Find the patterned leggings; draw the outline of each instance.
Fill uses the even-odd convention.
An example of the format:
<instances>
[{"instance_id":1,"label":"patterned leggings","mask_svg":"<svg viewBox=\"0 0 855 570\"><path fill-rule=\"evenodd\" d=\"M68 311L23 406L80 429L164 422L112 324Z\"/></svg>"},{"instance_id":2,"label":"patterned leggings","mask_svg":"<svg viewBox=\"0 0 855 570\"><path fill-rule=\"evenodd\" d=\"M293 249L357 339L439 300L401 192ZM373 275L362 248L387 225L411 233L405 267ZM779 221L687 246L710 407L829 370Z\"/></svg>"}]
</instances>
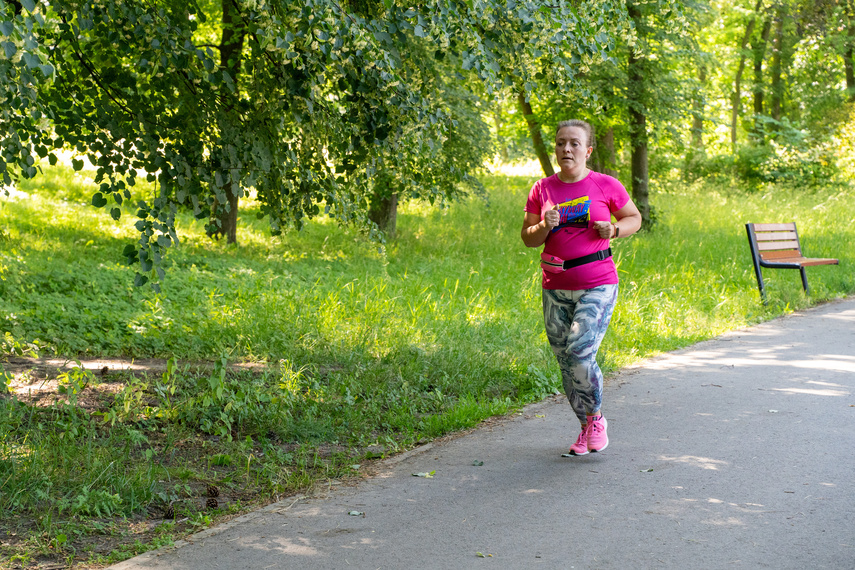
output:
<instances>
[{"instance_id":1,"label":"patterned leggings","mask_svg":"<svg viewBox=\"0 0 855 570\"><path fill-rule=\"evenodd\" d=\"M542 301L547 338L557 359L562 376L564 390L573 409L581 423L587 423L586 416L599 412L602 402L602 373L596 361L596 355L611 319L616 302L618 290L618 284L608 284L585 290L543 290Z\"/></svg>"}]
</instances>

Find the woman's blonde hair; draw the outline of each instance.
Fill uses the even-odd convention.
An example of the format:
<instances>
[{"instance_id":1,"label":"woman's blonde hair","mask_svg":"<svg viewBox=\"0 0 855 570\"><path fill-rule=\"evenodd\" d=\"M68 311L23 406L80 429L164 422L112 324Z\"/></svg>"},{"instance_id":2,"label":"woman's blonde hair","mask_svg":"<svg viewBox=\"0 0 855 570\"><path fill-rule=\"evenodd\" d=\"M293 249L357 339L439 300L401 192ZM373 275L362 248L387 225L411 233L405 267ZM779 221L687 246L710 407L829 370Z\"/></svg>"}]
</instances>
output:
<instances>
[{"instance_id":1,"label":"woman's blonde hair","mask_svg":"<svg viewBox=\"0 0 855 570\"><path fill-rule=\"evenodd\" d=\"M556 137L560 129L567 127L576 127L581 128L585 131L587 139L586 144L587 147L594 147L594 131L592 126L588 123L584 121L576 119L572 119L570 120L565 120L558 123L556 130Z\"/></svg>"}]
</instances>

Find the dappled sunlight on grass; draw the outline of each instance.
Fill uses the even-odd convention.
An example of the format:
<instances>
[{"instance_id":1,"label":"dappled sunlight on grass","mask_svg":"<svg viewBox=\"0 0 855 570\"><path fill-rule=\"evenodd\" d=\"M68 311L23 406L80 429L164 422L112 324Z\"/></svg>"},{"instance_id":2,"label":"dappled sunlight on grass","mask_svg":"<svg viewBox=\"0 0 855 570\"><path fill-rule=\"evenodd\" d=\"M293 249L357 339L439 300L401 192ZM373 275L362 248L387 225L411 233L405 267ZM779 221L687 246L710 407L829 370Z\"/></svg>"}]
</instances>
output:
<instances>
[{"instance_id":1,"label":"dappled sunlight on grass","mask_svg":"<svg viewBox=\"0 0 855 570\"><path fill-rule=\"evenodd\" d=\"M47 197L3 204L13 238L0 243L10 274L28 275L26 282L11 276L5 283L4 309L16 317L5 325L21 341L37 339L60 352L211 359L225 353L238 360L273 361L287 357L343 379L363 369L380 376L424 378L424 386L450 386L448 378L471 377L475 383L453 387L457 395L485 389L498 395L530 384L530 369L546 375L557 386L557 371L543 333L537 248L525 248L519 238L525 197L535 178L522 176L484 177L486 193L438 208L419 201L400 204L397 238L383 246L366 240L360 232L340 227L326 218L308 221L303 230L271 238L266 220L256 220L254 203L248 200L242 209L237 246L213 241L204 235L204 222L179 213L180 245L169 250L163 296L130 286L132 270L119 264L121 247L134 241L133 214L127 211L117 223L93 207L79 207ZM768 278L772 301L767 308L759 304L742 224L747 220L775 220L768 194L754 195L697 185L653 197L661 223L653 231L613 242L621 283L619 302L601 352L601 365L607 371L808 305L791 274L772 271ZM837 208L843 219L855 217L855 209L831 190L806 194L775 192L775 203L790 211L817 255L836 254L844 265L855 261L851 252L823 249L854 240L852 225L837 221L831 234L818 232L818 224L828 222L826 208ZM810 268L813 300L838 296L855 289L852 273L835 268ZM55 297L39 297L39 308L32 305L32 293L48 290Z\"/></svg>"}]
</instances>

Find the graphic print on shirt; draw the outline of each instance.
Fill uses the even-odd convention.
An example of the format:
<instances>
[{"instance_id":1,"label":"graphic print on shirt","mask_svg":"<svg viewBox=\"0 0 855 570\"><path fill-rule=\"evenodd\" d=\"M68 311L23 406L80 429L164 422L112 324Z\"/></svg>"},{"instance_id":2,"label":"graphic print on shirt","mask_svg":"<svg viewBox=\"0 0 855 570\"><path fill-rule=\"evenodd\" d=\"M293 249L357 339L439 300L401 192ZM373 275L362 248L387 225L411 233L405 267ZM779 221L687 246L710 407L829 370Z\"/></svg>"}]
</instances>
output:
<instances>
[{"instance_id":1,"label":"graphic print on shirt","mask_svg":"<svg viewBox=\"0 0 855 570\"><path fill-rule=\"evenodd\" d=\"M558 209L560 216L559 225L553 228L552 233L566 227L583 228L587 228L590 220L590 212L591 200L587 195L576 199L558 204Z\"/></svg>"}]
</instances>

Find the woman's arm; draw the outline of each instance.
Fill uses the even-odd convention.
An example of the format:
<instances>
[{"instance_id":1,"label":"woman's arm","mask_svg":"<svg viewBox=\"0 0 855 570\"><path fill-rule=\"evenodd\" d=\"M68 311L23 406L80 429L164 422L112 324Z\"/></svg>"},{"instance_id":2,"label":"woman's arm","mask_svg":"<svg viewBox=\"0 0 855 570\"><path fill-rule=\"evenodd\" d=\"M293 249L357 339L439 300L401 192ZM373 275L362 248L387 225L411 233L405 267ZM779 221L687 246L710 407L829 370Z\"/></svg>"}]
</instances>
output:
<instances>
[{"instance_id":1,"label":"woman's arm","mask_svg":"<svg viewBox=\"0 0 855 570\"><path fill-rule=\"evenodd\" d=\"M599 221L595 223L595 229L603 239L611 239L615 237L626 237L636 232L640 229L642 221L641 215L634 202L630 199L622 208L613 213L616 223Z\"/></svg>"},{"instance_id":2,"label":"woman's arm","mask_svg":"<svg viewBox=\"0 0 855 570\"><path fill-rule=\"evenodd\" d=\"M522 240L527 247L538 247L544 243L549 235L551 229L558 225L560 220L560 216L556 206L544 213L543 220L536 214L526 211L521 234Z\"/></svg>"}]
</instances>

